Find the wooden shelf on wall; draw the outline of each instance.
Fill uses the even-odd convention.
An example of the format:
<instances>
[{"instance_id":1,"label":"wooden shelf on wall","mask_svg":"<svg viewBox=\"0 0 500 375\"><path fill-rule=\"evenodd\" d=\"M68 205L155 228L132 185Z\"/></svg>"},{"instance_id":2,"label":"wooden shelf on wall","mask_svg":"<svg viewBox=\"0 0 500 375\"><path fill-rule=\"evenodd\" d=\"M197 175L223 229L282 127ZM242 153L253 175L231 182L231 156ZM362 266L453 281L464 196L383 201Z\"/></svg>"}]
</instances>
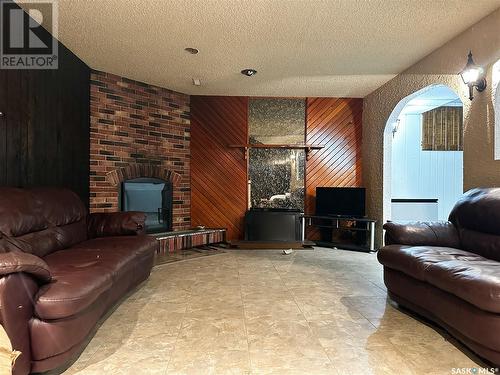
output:
<instances>
[{"instance_id":1,"label":"wooden shelf on wall","mask_svg":"<svg viewBox=\"0 0 500 375\"><path fill-rule=\"evenodd\" d=\"M227 146L230 148L239 148L244 150L245 159L248 159L248 153L249 149L253 148L266 149L301 149L305 150L306 154L306 159L308 159L309 155L312 150L319 150L325 147L324 145L295 144L232 144Z\"/></svg>"}]
</instances>

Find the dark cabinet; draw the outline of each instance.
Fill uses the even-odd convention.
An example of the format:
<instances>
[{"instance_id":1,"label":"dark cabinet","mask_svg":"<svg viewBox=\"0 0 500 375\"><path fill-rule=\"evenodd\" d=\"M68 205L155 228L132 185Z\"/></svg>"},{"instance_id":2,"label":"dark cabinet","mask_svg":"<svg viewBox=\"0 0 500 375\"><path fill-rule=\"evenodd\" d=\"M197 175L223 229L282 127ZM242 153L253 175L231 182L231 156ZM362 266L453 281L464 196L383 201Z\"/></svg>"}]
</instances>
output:
<instances>
[{"instance_id":1,"label":"dark cabinet","mask_svg":"<svg viewBox=\"0 0 500 375\"><path fill-rule=\"evenodd\" d=\"M254 208L246 212L245 219L245 240L250 241L282 241L286 242L303 241L302 234L301 217L303 214L298 210L274 209L268 209Z\"/></svg>"}]
</instances>

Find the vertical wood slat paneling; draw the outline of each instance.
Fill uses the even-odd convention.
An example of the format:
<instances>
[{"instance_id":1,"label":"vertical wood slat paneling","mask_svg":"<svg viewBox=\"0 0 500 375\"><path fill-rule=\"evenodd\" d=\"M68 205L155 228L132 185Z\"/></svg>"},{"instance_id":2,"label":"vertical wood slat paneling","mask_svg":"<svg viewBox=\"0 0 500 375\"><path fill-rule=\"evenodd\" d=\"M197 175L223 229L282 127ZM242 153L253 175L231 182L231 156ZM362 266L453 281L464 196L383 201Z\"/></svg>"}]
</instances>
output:
<instances>
[{"instance_id":1,"label":"vertical wood slat paneling","mask_svg":"<svg viewBox=\"0 0 500 375\"><path fill-rule=\"evenodd\" d=\"M89 129L90 95L90 68L60 42L59 42L58 69L53 70L21 69L4 70L0 75L0 112L5 113L0 119L0 186L30 187L35 186L59 186L69 188L77 193L87 205L89 201L89 151L90 133Z\"/></svg>"},{"instance_id":2,"label":"vertical wood slat paneling","mask_svg":"<svg viewBox=\"0 0 500 375\"><path fill-rule=\"evenodd\" d=\"M5 89L0 89L0 112L3 112L0 116L0 183L7 180L7 158L3 156L7 154L7 123L4 111L7 105L7 99L8 95ZM5 88L7 84L6 78L7 80L6 70L0 70L0 88Z\"/></svg>"},{"instance_id":3,"label":"vertical wood slat paneling","mask_svg":"<svg viewBox=\"0 0 500 375\"><path fill-rule=\"evenodd\" d=\"M227 240L242 239L244 234L243 220L247 207L247 163L241 149L229 148L228 144L245 144L248 140L247 123L248 97L191 96L191 218L193 226L204 225L208 227L220 227L227 228Z\"/></svg>"},{"instance_id":4,"label":"vertical wood slat paneling","mask_svg":"<svg viewBox=\"0 0 500 375\"><path fill-rule=\"evenodd\" d=\"M308 144L321 144L325 146L322 150L312 151L309 159L306 164L306 187L305 210L306 214L315 214L315 187L354 187L361 186L361 151L362 129L362 99L350 98L307 98L306 140ZM317 239L318 232L310 229L307 234L308 239Z\"/></svg>"}]
</instances>

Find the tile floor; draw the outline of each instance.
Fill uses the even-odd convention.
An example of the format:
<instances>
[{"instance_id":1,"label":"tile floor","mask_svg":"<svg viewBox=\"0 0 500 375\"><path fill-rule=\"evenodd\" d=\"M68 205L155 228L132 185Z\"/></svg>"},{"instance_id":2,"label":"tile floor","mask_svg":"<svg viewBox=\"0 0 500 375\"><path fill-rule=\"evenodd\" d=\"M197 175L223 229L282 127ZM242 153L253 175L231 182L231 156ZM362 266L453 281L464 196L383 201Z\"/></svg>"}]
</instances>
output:
<instances>
[{"instance_id":1,"label":"tile floor","mask_svg":"<svg viewBox=\"0 0 500 375\"><path fill-rule=\"evenodd\" d=\"M213 256L157 266L144 286L128 298L104 323L81 356L65 374L287 374L360 374L451 374L454 367L477 367L475 363L433 329L396 309L387 302L381 267L373 254L317 248L313 250L299 250L290 255L282 255L276 250L236 250Z\"/></svg>"},{"instance_id":2,"label":"tile floor","mask_svg":"<svg viewBox=\"0 0 500 375\"><path fill-rule=\"evenodd\" d=\"M190 260L196 258L224 253L223 249L210 246L211 247L205 246L207 247L201 247L190 249L183 250L178 252L162 254L156 254L155 263L158 265L186 260Z\"/></svg>"}]
</instances>

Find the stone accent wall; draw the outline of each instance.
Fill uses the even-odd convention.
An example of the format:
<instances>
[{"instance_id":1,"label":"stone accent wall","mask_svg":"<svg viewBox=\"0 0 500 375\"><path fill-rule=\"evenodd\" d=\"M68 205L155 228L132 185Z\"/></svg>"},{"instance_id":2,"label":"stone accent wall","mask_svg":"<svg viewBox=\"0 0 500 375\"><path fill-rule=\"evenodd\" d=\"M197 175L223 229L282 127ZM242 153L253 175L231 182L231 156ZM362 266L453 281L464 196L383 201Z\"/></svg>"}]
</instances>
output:
<instances>
[{"instance_id":1,"label":"stone accent wall","mask_svg":"<svg viewBox=\"0 0 500 375\"><path fill-rule=\"evenodd\" d=\"M190 227L190 109L189 96L162 88L135 81L108 73L93 71L91 76L90 183L90 212L113 212L119 210L118 193L119 186L113 183L117 175L126 170L156 170L165 175L175 175L173 197L173 230L186 229ZM143 168L136 167L143 164Z\"/></svg>"}]
</instances>

